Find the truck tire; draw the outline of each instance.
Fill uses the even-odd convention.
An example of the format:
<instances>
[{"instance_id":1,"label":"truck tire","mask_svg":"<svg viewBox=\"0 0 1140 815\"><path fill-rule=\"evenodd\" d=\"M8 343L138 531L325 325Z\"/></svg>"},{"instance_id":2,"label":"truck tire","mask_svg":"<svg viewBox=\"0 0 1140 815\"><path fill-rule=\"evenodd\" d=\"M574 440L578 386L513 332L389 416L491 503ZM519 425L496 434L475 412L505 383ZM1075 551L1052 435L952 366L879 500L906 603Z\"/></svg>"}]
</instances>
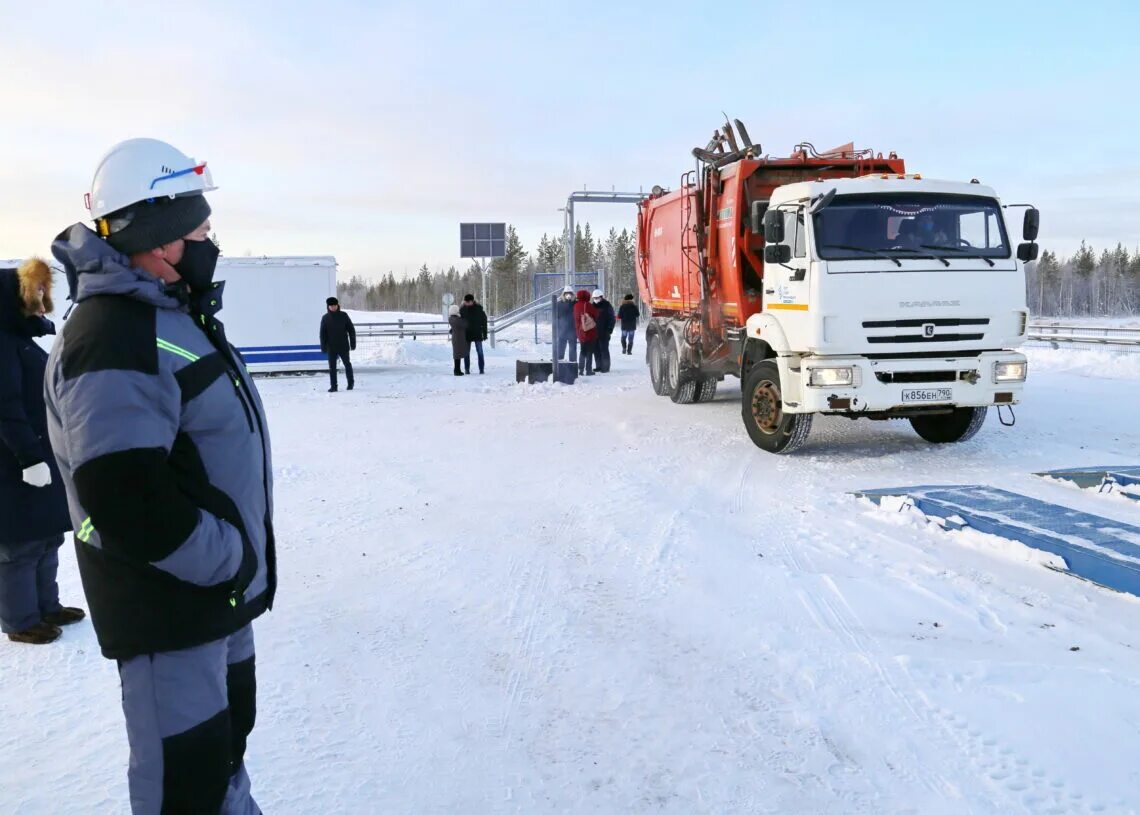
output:
<instances>
[{"instance_id":1,"label":"truck tire","mask_svg":"<svg viewBox=\"0 0 1140 815\"><path fill-rule=\"evenodd\" d=\"M660 353L662 361L662 375L663 389L662 394L672 397L677 385L677 376L679 372L679 361L675 342L667 334L662 341Z\"/></svg>"},{"instance_id":2,"label":"truck tire","mask_svg":"<svg viewBox=\"0 0 1140 815\"><path fill-rule=\"evenodd\" d=\"M675 389L671 397L674 403L681 404L691 404L697 401L697 393L699 381L692 379L686 379Z\"/></svg>"},{"instance_id":3,"label":"truck tire","mask_svg":"<svg viewBox=\"0 0 1140 815\"><path fill-rule=\"evenodd\" d=\"M662 345L659 335L654 334L647 339L647 359L649 366L652 388L657 395L665 395L665 383L664 360L662 352Z\"/></svg>"},{"instance_id":4,"label":"truck tire","mask_svg":"<svg viewBox=\"0 0 1140 815\"><path fill-rule=\"evenodd\" d=\"M767 452L785 454L793 452L805 442L810 431L813 418L811 414L792 414L784 412L778 366L774 360L765 360L755 364L748 372L743 384L742 417L748 434L754 444Z\"/></svg>"},{"instance_id":5,"label":"truck tire","mask_svg":"<svg viewBox=\"0 0 1140 815\"><path fill-rule=\"evenodd\" d=\"M703 403L714 401L716 395L718 386L718 380L714 377L702 379L699 384L696 401Z\"/></svg>"},{"instance_id":6,"label":"truck tire","mask_svg":"<svg viewBox=\"0 0 1140 815\"><path fill-rule=\"evenodd\" d=\"M671 339L667 339L664 357L664 368L667 393L675 404L691 404L696 400L698 380L682 372L680 364L680 357L676 342Z\"/></svg>"},{"instance_id":7,"label":"truck tire","mask_svg":"<svg viewBox=\"0 0 1140 815\"><path fill-rule=\"evenodd\" d=\"M953 443L966 441L976 435L986 419L988 407L975 407L957 408L948 414L910 417L910 421L915 431L926 441L937 444Z\"/></svg>"}]
</instances>

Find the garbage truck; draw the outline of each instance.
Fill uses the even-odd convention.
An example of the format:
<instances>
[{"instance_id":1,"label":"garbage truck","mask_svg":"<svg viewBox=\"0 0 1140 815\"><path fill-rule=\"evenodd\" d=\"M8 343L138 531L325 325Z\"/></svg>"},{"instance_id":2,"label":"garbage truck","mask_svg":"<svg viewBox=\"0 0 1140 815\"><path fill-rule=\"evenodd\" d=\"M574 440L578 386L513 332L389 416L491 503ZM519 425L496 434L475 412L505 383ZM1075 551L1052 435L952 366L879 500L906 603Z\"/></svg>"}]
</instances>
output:
<instances>
[{"instance_id":1,"label":"garbage truck","mask_svg":"<svg viewBox=\"0 0 1140 815\"><path fill-rule=\"evenodd\" d=\"M935 181L907 171L903 159L847 145L822 152L803 142L786 157L768 156L737 120L718 129L705 147L694 148L695 165L672 191L656 185L638 208L638 287L652 315L646 326L646 355L653 390L679 404L711 401L726 376L740 377L742 419L750 439L765 452L790 453L806 442L815 415L908 420L920 437L935 444L965 441L978 432L991 406L1010 424L1027 376L1026 358L1016 350L1026 337L1028 319L1024 264L1037 258L1038 209L1026 204L1003 205L993 189L977 181ZM1006 213L1023 209L1020 243L1015 244Z\"/></svg>"}]
</instances>

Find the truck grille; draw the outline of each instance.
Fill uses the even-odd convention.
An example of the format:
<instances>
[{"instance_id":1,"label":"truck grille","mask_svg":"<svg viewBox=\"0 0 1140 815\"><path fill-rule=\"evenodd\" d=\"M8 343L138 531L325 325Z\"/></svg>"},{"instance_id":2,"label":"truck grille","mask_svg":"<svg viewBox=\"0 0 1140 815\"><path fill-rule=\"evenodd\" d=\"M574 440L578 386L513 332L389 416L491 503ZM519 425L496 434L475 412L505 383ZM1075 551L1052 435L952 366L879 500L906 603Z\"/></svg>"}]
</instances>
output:
<instances>
[{"instance_id":1,"label":"truck grille","mask_svg":"<svg viewBox=\"0 0 1140 815\"><path fill-rule=\"evenodd\" d=\"M973 341L984 339L984 333L968 332L946 330L974 326L985 326L989 324L989 318L913 318L900 320L865 321L861 325L866 329L904 329L899 333L884 335L867 335L867 341L872 344L923 343L939 343Z\"/></svg>"},{"instance_id":2,"label":"truck grille","mask_svg":"<svg viewBox=\"0 0 1140 815\"><path fill-rule=\"evenodd\" d=\"M887 372L875 371L875 377L884 384L899 383L928 383L955 382L958 378L958 371L950 370L948 371L924 371L902 372Z\"/></svg>"}]
</instances>

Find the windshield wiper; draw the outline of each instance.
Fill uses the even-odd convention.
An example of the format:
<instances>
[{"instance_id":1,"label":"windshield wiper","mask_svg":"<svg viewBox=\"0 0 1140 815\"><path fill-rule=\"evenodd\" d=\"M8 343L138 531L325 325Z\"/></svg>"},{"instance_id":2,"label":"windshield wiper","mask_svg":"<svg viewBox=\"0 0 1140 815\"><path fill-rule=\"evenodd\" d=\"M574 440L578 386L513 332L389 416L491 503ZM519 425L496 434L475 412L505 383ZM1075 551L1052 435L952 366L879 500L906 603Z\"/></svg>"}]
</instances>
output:
<instances>
[{"instance_id":1,"label":"windshield wiper","mask_svg":"<svg viewBox=\"0 0 1140 815\"><path fill-rule=\"evenodd\" d=\"M918 250L910 247L892 247L890 251L900 251L914 253L915 259L922 259L937 260L942 262L947 268L951 265L946 258L935 255L924 255L918 254Z\"/></svg>"},{"instance_id":2,"label":"windshield wiper","mask_svg":"<svg viewBox=\"0 0 1140 815\"><path fill-rule=\"evenodd\" d=\"M961 247L922 245L922 248L929 249L935 249L943 251L954 252L958 253L964 259L971 259L975 258L984 260L991 268L996 265L993 260L985 256L978 254L965 254L967 250Z\"/></svg>"},{"instance_id":3,"label":"windshield wiper","mask_svg":"<svg viewBox=\"0 0 1140 815\"><path fill-rule=\"evenodd\" d=\"M818 247L824 249L837 249L862 252L873 255L880 258L892 261L898 266L902 266L901 261L897 258L880 251L849 245L826 244Z\"/></svg>"}]
</instances>

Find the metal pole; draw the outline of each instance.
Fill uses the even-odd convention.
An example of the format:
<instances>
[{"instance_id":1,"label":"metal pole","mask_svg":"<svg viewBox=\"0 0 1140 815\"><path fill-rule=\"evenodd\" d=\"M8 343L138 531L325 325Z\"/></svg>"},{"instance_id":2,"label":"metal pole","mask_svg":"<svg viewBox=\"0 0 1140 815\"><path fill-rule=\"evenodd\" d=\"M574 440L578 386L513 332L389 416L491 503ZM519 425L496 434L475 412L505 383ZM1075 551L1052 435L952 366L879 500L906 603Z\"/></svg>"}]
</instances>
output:
<instances>
[{"instance_id":1,"label":"metal pole","mask_svg":"<svg viewBox=\"0 0 1140 815\"><path fill-rule=\"evenodd\" d=\"M487 306L487 266L485 258L480 258L480 266L482 282L482 287L481 302L485 309Z\"/></svg>"},{"instance_id":2,"label":"metal pole","mask_svg":"<svg viewBox=\"0 0 1140 815\"><path fill-rule=\"evenodd\" d=\"M564 257L564 264L565 264L569 246L567 240L567 236L569 233L569 210L565 206L562 210L564 217L563 229ZM570 285L569 273L564 267L564 285Z\"/></svg>"},{"instance_id":3,"label":"metal pole","mask_svg":"<svg viewBox=\"0 0 1140 815\"><path fill-rule=\"evenodd\" d=\"M566 285L573 285L573 276L576 271L576 259L575 255L576 245L576 239L574 215L574 204L572 198L567 201L568 228L567 241L568 246L567 253L567 278Z\"/></svg>"}]
</instances>

